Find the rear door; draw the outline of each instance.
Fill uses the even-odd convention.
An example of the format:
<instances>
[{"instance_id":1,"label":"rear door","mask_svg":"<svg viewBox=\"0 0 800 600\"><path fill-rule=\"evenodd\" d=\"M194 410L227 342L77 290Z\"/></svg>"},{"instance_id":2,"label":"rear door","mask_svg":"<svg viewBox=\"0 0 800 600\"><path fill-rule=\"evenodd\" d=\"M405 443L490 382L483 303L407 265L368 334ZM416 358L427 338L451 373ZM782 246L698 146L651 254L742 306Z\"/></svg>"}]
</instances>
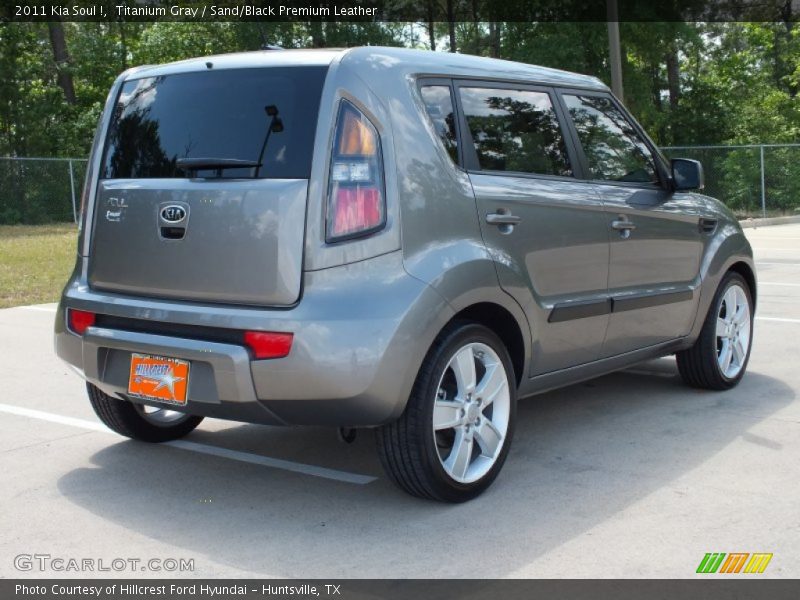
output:
<instances>
[{"instance_id":1,"label":"rear door","mask_svg":"<svg viewBox=\"0 0 800 600\"><path fill-rule=\"evenodd\" d=\"M697 207L691 194L671 193L663 183L665 164L638 126L609 93L565 90L560 94L582 153L585 169L605 207L610 244L609 294L612 300L612 311L602 356L611 356L687 335L693 323L699 297L699 275L702 246Z\"/></svg>"},{"instance_id":2,"label":"rear door","mask_svg":"<svg viewBox=\"0 0 800 600\"><path fill-rule=\"evenodd\" d=\"M602 203L591 185L575 178L575 157L562 128L552 89L544 87L461 81L456 86L460 103L462 130L464 134L464 160L476 197L483 238L497 265L500 285L521 304L534 328L531 373L536 375L592 361L599 355L608 322L609 305L607 292L609 240Z\"/></svg>"},{"instance_id":3,"label":"rear door","mask_svg":"<svg viewBox=\"0 0 800 600\"><path fill-rule=\"evenodd\" d=\"M327 67L300 66L248 69L215 69L128 80L122 87L108 131L96 201L89 265L89 283L95 289L164 298L284 307L297 301L300 292L307 192L320 98Z\"/></svg>"}]
</instances>

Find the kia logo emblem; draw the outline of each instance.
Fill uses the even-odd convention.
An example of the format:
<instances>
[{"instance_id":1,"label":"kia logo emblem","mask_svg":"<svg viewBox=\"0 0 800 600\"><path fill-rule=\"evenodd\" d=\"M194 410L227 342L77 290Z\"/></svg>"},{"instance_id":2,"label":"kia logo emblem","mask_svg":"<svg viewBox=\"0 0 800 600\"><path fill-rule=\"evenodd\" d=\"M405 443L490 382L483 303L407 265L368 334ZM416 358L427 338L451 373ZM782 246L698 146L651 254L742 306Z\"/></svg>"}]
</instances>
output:
<instances>
[{"instance_id":1,"label":"kia logo emblem","mask_svg":"<svg viewBox=\"0 0 800 600\"><path fill-rule=\"evenodd\" d=\"M185 219L186 215L186 210L182 206L176 205L170 205L162 208L160 212L161 218L168 223L176 223Z\"/></svg>"}]
</instances>

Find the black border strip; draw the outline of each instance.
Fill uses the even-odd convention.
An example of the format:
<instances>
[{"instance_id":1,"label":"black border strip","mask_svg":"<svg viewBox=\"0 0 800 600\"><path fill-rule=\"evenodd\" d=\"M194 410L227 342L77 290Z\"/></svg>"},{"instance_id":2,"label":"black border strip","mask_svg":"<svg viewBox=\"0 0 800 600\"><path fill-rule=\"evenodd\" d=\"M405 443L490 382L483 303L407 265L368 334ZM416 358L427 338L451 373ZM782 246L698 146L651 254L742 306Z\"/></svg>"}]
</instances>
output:
<instances>
[{"instance_id":1,"label":"black border strip","mask_svg":"<svg viewBox=\"0 0 800 600\"><path fill-rule=\"evenodd\" d=\"M498 598L540 600L555 598L567 600L665 600L720 600L734 598L741 600L795 600L800 592L800 582L796 579L751 579L759 575L740 575L726 578L712 575L695 575L693 556L691 569L686 570L686 579L581 579L577 580L493 579L363 579L359 580L281 579L264 580L250 579L196 579L182 578L148 579L9 579L0 581L0 597L33 600L96 600L99 596L105 600L191 600L195 598L211 598L208 588L214 588L214 600L278 600L326 598L344 600L379 598L383 600L439 600L446 598L494 599ZM176 585L182 587L181 591L173 590Z\"/></svg>"},{"instance_id":2,"label":"black border strip","mask_svg":"<svg viewBox=\"0 0 800 600\"><path fill-rule=\"evenodd\" d=\"M693 290L672 290L667 292L645 293L621 297L613 297L612 302L612 312L616 313L621 312L686 301L691 300L693 296Z\"/></svg>"},{"instance_id":3,"label":"black border strip","mask_svg":"<svg viewBox=\"0 0 800 600\"><path fill-rule=\"evenodd\" d=\"M556 323L613 313L623 312L691 300L693 296L693 289L677 290L641 293L622 296L616 296L603 299L561 303L555 304L548 317L548 323Z\"/></svg>"},{"instance_id":4,"label":"black border strip","mask_svg":"<svg viewBox=\"0 0 800 600\"><path fill-rule=\"evenodd\" d=\"M746 21L794 23L800 21L800 17L791 0L674 0L646 3L639 0L616 0L616 10L611 9L607 1L596 0L456 0L445 2L404 2L384 0L242 0L127 0L16 0L0 5L0 22L45 22L49 21L132 22L162 21L185 22L253 21L268 22L511 22L603 22L610 20L621 22L705 22Z\"/></svg>"},{"instance_id":5,"label":"black border strip","mask_svg":"<svg viewBox=\"0 0 800 600\"><path fill-rule=\"evenodd\" d=\"M609 314L612 310L612 298L555 304L548 318L548 322L555 323L584 318Z\"/></svg>"}]
</instances>

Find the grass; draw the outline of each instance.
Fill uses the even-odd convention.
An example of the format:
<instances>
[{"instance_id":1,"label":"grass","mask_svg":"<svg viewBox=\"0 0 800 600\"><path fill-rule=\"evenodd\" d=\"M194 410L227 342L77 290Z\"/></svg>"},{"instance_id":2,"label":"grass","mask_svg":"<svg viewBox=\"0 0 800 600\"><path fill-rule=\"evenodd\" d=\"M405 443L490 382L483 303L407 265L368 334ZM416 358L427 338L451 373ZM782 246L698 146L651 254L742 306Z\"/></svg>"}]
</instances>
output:
<instances>
[{"instance_id":1,"label":"grass","mask_svg":"<svg viewBox=\"0 0 800 600\"><path fill-rule=\"evenodd\" d=\"M6 226L0 225L0 308L57 301L74 265L77 245L77 227L72 224L55 224L51 225L28 226L24 225Z\"/></svg>"}]
</instances>

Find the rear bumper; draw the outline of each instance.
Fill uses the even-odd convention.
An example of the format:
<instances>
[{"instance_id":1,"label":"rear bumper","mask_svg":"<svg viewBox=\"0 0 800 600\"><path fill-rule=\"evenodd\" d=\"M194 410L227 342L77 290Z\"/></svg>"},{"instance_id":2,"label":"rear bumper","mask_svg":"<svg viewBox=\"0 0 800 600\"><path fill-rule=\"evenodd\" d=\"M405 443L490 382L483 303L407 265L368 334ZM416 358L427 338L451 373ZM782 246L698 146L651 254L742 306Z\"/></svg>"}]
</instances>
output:
<instances>
[{"instance_id":1,"label":"rear bumper","mask_svg":"<svg viewBox=\"0 0 800 600\"><path fill-rule=\"evenodd\" d=\"M396 419L403 410L421 361L437 332L454 313L437 292L405 272L399 251L359 263L304 274L304 299L292 310L280 310L204 305L108 294L90 290L80 275L81 264L65 290L55 321L56 354L81 372L85 379L105 392L125 399L132 352L174 357L192 361L186 413L257 423L310 425L375 426ZM67 307L125 318L202 327L292 332L295 338L289 357L271 360L252 360L249 351L240 344L203 341L186 335L176 336L91 326L81 338L68 330L64 321Z\"/></svg>"}]
</instances>

